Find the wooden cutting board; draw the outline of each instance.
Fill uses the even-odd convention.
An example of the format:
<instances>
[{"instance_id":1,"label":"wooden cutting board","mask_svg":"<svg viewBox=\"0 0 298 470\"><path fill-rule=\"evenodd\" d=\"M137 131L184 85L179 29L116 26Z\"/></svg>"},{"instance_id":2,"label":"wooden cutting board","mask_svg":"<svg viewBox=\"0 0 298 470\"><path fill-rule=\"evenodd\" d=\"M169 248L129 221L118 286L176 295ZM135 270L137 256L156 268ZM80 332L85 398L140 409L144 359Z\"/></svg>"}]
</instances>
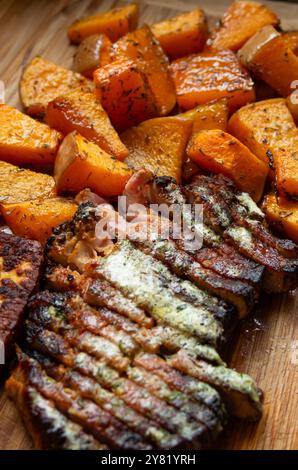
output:
<instances>
[{"instance_id":1,"label":"wooden cutting board","mask_svg":"<svg viewBox=\"0 0 298 470\"><path fill-rule=\"evenodd\" d=\"M227 449L298 449L298 295L292 293L284 296L272 296L263 299L257 311L242 323L231 342L227 353L231 366L254 377L265 393L264 410L264 418L258 423L254 425L235 421L231 422L216 447ZM124 2L108 0L84 0L78 1L56 0L0 0L0 79L5 82L7 104L19 106L18 85L22 68L32 56L41 55L66 67L71 67L74 47L70 46L66 36L67 26L80 16L106 10ZM212 21L219 17L231 2L224 0L199 1L193 0L140 0L141 21L149 24L199 6L203 7ZM2 391L0 398L0 449L29 449L33 446L15 407ZM298 29L298 5L281 2L265 2L280 15L284 29Z\"/></svg>"}]
</instances>

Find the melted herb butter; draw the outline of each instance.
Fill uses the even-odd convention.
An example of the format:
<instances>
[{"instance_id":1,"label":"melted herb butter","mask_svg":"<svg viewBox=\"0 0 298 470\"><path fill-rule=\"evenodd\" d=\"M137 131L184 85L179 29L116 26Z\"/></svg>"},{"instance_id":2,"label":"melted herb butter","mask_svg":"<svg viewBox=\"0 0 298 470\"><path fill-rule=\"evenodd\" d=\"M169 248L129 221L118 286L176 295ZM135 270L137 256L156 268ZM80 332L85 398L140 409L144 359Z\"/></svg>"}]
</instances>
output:
<instances>
[{"instance_id":1,"label":"melted herb butter","mask_svg":"<svg viewBox=\"0 0 298 470\"><path fill-rule=\"evenodd\" d=\"M129 241L123 241L119 243L119 249L103 259L102 263L98 268L105 277L113 283L135 301L137 305L144 308L156 319L178 328L186 332L199 336L203 341L215 344L219 338L222 331L220 325L208 311L194 307L190 304L175 297L169 289L165 286L157 272L164 268L162 264L154 260L150 255L146 255L135 248ZM156 266L152 270L152 264Z\"/></svg>"},{"instance_id":2,"label":"melted herb butter","mask_svg":"<svg viewBox=\"0 0 298 470\"><path fill-rule=\"evenodd\" d=\"M242 227L230 227L226 232L231 238L237 242L240 246L241 247L247 250L249 250L253 249L253 238L251 234L246 228Z\"/></svg>"},{"instance_id":3,"label":"melted herb butter","mask_svg":"<svg viewBox=\"0 0 298 470\"><path fill-rule=\"evenodd\" d=\"M247 210L250 216L254 217L256 216L263 219L264 218L264 214L261 210L248 194L249 193L241 193L236 195L237 199Z\"/></svg>"}]
</instances>

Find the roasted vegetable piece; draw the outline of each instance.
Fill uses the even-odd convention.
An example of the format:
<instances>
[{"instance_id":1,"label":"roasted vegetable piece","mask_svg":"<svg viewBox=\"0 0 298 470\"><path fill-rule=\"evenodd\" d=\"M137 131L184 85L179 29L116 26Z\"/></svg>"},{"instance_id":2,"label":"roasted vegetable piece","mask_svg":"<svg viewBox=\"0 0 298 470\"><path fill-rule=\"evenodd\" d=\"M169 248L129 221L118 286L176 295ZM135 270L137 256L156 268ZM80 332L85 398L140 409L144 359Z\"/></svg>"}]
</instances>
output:
<instances>
[{"instance_id":1,"label":"roasted vegetable piece","mask_svg":"<svg viewBox=\"0 0 298 470\"><path fill-rule=\"evenodd\" d=\"M93 143L88 141L76 132L73 132L65 138L60 147L55 163L54 175L59 193L64 192L76 193L83 189L88 187L93 191L103 197L116 196L122 193L125 186L132 173L126 164L117 160Z\"/></svg>"},{"instance_id":2,"label":"roasted vegetable piece","mask_svg":"<svg viewBox=\"0 0 298 470\"><path fill-rule=\"evenodd\" d=\"M231 178L242 191L248 192L255 201L259 201L262 195L269 167L260 160L246 147L239 141L229 134L219 130L207 130L198 132L191 138L187 150L188 156L196 163L204 169L217 173L221 173Z\"/></svg>"},{"instance_id":3,"label":"roasted vegetable piece","mask_svg":"<svg viewBox=\"0 0 298 470\"><path fill-rule=\"evenodd\" d=\"M263 80L267 83L281 95L285 98L293 92L292 83L298 78L298 58L297 54L298 46L298 31L279 35L261 45L256 49L255 54L253 51L250 53L249 60L247 64L248 68L253 72L256 77Z\"/></svg>"},{"instance_id":4,"label":"roasted vegetable piece","mask_svg":"<svg viewBox=\"0 0 298 470\"><path fill-rule=\"evenodd\" d=\"M25 68L22 75L20 85L20 94L21 100L25 109L26 113L34 117L43 118L47 107L48 103L57 97L78 88L82 90L93 91L93 83L81 75L66 69L38 56L32 59Z\"/></svg>"},{"instance_id":5,"label":"roasted vegetable piece","mask_svg":"<svg viewBox=\"0 0 298 470\"><path fill-rule=\"evenodd\" d=\"M16 203L41 198L48 198L56 196L55 183L53 177L46 174L39 173L17 167L2 161L0 161L0 186L1 190L0 195L0 202L11 203Z\"/></svg>"},{"instance_id":6,"label":"roasted vegetable piece","mask_svg":"<svg viewBox=\"0 0 298 470\"><path fill-rule=\"evenodd\" d=\"M201 51L205 44L208 33L208 28L205 13L199 8L192 11L187 12L159 23L153 24L151 27L153 33L160 43L165 52L171 60Z\"/></svg>"},{"instance_id":7,"label":"roasted vegetable piece","mask_svg":"<svg viewBox=\"0 0 298 470\"><path fill-rule=\"evenodd\" d=\"M78 47L74 57L74 70L88 78L93 78L93 72L98 68L106 65L111 62L111 49L112 43L106 35L102 34L96 34L87 37L82 41Z\"/></svg>"},{"instance_id":8,"label":"roasted vegetable piece","mask_svg":"<svg viewBox=\"0 0 298 470\"><path fill-rule=\"evenodd\" d=\"M263 203L262 207L270 224L280 232L293 240L298 244L298 203L284 198L278 198L275 194L271 193L266 196Z\"/></svg>"},{"instance_id":9,"label":"roasted vegetable piece","mask_svg":"<svg viewBox=\"0 0 298 470\"><path fill-rule=\"evenodd\" d=\"M152 119L128 130L121 135L121 138L129 150L129 155L125 162L131 167L136 170L144 168L157 175L164 176L164 175L173 177L179 183L181 179L181 170L184 159L185 150L190 134L192 126L192 122L188 120L179 120L174 117L165 117Z\"/></svg>"},{"instance_id":10,"label":"roasted vegetable piece","mask_svg":"<svg viewBox=\"0 0 298 470\"><path fill-rule=\"evenodd\" d=\"M175 116L176 118L189 120L193 121L193 133L201 130L216 129L220 129L226 131L227 129L229 111L228 106L228 102L226 98L223 99L205 104L206 105L200 105L188 111L179 114Z\"/></svg>"},{"instance_id":11,"label":"roasted vegetable piece","mask_svg":"<svg viewBox=\"0 0 298 470\"><path fill-rule=\"evenodd\" d=\"M21 165L32 164L45 165L53 163L60 143L62 139L62 134L42 123L37 122L33 119L14 108L5 104L0 104L0 158L5 161Z\"/></svg>"},{"instance_id":12,"label":"roasted vegetable piece","mask_svg":"<svg viewBox=\"0 0 298 470\"><path fill-rule=\"evenodd\" d=\"M248 40L238 52L237 55L241 62L245 67L249 68L250 65L254 56L266 43L281 35L273 26L267 25L262 28Z\"/></svg>"},{"instance_id":13,"label":"roasted vegetable piece","mask_svg":"<svg viewBox=\"0 0 298 470\"><path fill-rule=\"evenodd\" d=\"M175 88L168 67L168 59L152 32L148 26L144 27L128 34L116 42L113 46L113 55L115 59L119 59L123 57L134 60L141 59L144 61L145 69L150 87L156 100L158 110L158 114L162 116L167 114L172 110L176 103L176 99Z\"/></svg>"},{"instance_id":14,"label":"roasted vegetable piece","mask_svg":"<svg viewBox=\"0 0 298 470\"><path fill-rule=\"evenodd\" d=\"M158 113L155 98L149 85L147 77L144 71L144 67L143 62L130 60L119 60L98 69L94 72L94 80L96 88L96 94L110 118L113 125L120 131L132 126L152 117L155 117Z\"/></svg>"},{"instance_id":15,"label":"roasted vegetable piece","mask_svg":"<svg viewBox=\"0 0 298 470\"><path fill-rule=\"evenodd\" d=\"M176 60L170 66L171 72L175 83L178 103L183 110L191 109L198 105L212 101L227 97L231 113L236 109L246 104L255 100L255 96L253 82L245 69L241 66L233 52L228 50L221 51L209 51Z\"/></svg>"},{"instance_id":16,"label":"roasted vegetable piece","mask_svg":"<svg viewBox=\"0 0 298 470\"><path fill-rule=\"evenodd\" d=\"M275 169L277 188L281 194L294 196L298 195L298 164L297 160L298 138L298 130L284 99L279 98L275 99L262 101L242 108L235 113L229 121L228 130L244 144L259 158Z\"/></svg>"},{"instance_id":17,"label":"roasted vegetable piece","mask_svg":"<svg viewBox=\"0 0 298 470\"><path fill-rule=\"evenodd\" d=\"M287 105L293 117L296 124L297 126L298 124L298 86L294 92L290 95L289 96L286 101L287 103Z\"/></svg>"},{"instance_id":18,"label":"roasted vegetable piece","mask_svg":"<svg viewBox=\"0 0 298 470\"><path fill-rule=\"evenodd\" d=\"M81 42L84 38L94 34L103 33L109 37L111 41L115 41L130 31L134 30L137 26L139 14L139 10L137 4L132 4L126 6L112 9L106 12L100 13L96 15L80 19L71 25L68 30L68 36L71 42L77 44Z\"/></svg>"},{"instance_id":19,"label":"roasted vegetable piece","mask_svg":"<svg viewBox=\"0 0 298 470\"><path fill-rule=\"evenodd\" d=\"M278 25L279 21L276 15L268 8L266 6L256 2L250 1L237 1L232 3L220 21L219 26L215 32L212 44L213 47L219 49L229 49L236 51L252 36L262 27L268 25Z\"/></svg>"},{"instance_id":20,"label":"roasted vegetable piece","mask_svg":"<svg viewBox=\"0 0 298 470\"><path fill-rule=\"evenodd\" d=\"M46 120L49 125L60 131L65 135L75 130L85 137L89 140L94 142L104 150L120 160L123 160L128 154L127 150L113 127L107 114L92 92L85 92L78 89L63 96L57 98L48 104L46 116Z\"/></svg>"},{"instance_id":21,"label":"roasted vegetable piece","mask_svg":"<svg viewBox=\"0 0 298 470\"><path fill-rule=\"evenodd\" d=\"M65 198L57 198L59 197L43 200L38 200L9 204L1 204L1 210L3 218L7 224L15 234L21 236L42 242L43 244L51 234L53 228L58 225L72 218L77 209L77 204L72 200Z\"/></svg>"}]
</instances>

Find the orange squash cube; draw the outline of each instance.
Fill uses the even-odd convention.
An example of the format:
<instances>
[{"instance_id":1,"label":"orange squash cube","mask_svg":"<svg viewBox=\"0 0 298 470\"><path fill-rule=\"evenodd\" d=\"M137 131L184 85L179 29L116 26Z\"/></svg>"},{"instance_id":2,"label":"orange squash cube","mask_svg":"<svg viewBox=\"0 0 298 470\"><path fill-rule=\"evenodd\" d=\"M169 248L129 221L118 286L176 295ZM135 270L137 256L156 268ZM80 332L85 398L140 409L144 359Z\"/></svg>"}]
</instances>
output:
<instances>
[{"instance_id":1,"label":"orange squash cube","mask_svg":"<svg viewBox=\"0 0 298 470\"><path fill-rule=\"evenodd\" d=\"M95 144L90 142L74 131L66 136L60 147L55 163L54 174L58 193L77 193L85 188L89 188L97 194L103 197L108 197L120 195L123 191L126 184L132 173L125 163L118 161Z\"/></svg>"},{"instance_id":2,"label":"orange squash cube","mask_svg":"<svg viewBox=\"0 0 298 470\"><path fill-rule=\"evenodd\" d=\"M294 197L298 197L298 130L284 99L279 98L262 101L242 108L235 113L231 118L228 126L229 132L235 136L244 144L259 158L269 165L274 169L277 188L280 194L287 196Z\"/></svg>"},{"instance_id":3,"label":"orange squash cube","mask_svg":"<svg viewBox=\"0 0 298 470\"><path fill-rule=\"evenodd\" d=\"M1 209L2 215L6 223L16 235L27 238L39 241L44 244L51 234L54 227L72 218L77 210L77 204L71 199L57 197L44 200L38 200L22 202L11 204L1 204Z\"/></svg>"},{"instance_id":4,"label":"orange squash cube","mask_svg":"<svg viewBox=\"0 0 298 470\"><path fill-rule=\"evenodd\" d=\"M152 117L158 115L158 112L155 98L148 83L147 76L144 71L144 66L141 61L125 60L118 60L104 67L97 69L94 74L94 79L96 90L96 94L111 121L119 132Z\"/></svg>"},{"instance_id":5,"label":"orange squash cube","mask_svg":"<svg viewBox=\"0 0 298 470\"><path fill-rule=\"evenodd\" d=\"M184 13L164 21L152 25L151 30L160 43L164 51L169 57L171 60L201 51L203 49L207 39L208 29L205 13L199 8L192 11Z\"/></svg>"},{"instance_id":6,"label":"orange squash cube","mask_svg":"<svg viewBox=\"0 0 298 470\"><path fill-rule=\"evenodd\" d=\"M59 66L41 57L35 57L28 63L23 72L20 83L20 94L21 100L27 114L40 119L44 118L45 113L48 103L57 97L78 88L82 90L93 91L93 82L87 79L81 75L72 71Z\"/></svg>"},{"instance_id":7,"label":"orange squash cube","mask_svg":"<svg viewBox=\"0 0 298 470\"><path fill-rule=\"evenodd\" d=\"M128 154L127 150L113 127L107 114L98 101L93 93L79 90L74 90L73 92L57 98L48 104L46 116L46 122L52 127L58 130L65 135L75 130L79 132L82 136L95 143L104 150L120 160L124 160Z\"/></svg>"},{"instance_id":8,"label":"orange squash cube","mask_svg":"<svg viewBox=\"0 0 298 470\"><path fill-rule=\"evenodd\" d=\"M52 198L56 196L56 191L54 178L46 174L35 172L12 165L3 161L0 161L0 184L1 190L0 199L0 203L5 203L10 204L22 202L35 199L39 199Z\"/></svg>"},{"instance_id":9,"label":"orange squash cube","mask_svg":"<svg viewBox=\"0 0 298 470\"><path fill-rule=\"evenodd\" d=\"M213 38L212 45L214 48L221 49L229 49L236 51L242 47L245 42L262 28L267 25L277 26L279 23L277 16L267 7L263 4L252 1L246 1L240 0L232 3L229 7L227 11L221 19L219 26L216 30Z\"/></svg>"},{"instance_id":10,"label":"orange squash cube","mask_svg":"<svg viewBox=\"0 0 298 470\"><path fill-rule=\"evenodd\" d=\"M190 120L179 120L175 116L171 117L155 118L142 123L139 126L129 129L121 135L121 139L125 144L129 151L129 155L125 161L127 165L135 170L143 168L152 172L153 174L161 176L171 176L180 184L182 167L185 157L185 149L191 133L192 123Z\"/></svg>"},{"instance_id":11,"label":"orange squash cube","mask_svg":"<svg viewBox=\"0 0 298 470\"><path fill-rule=\"evenodd\" d=\"M266 215L268 222L275 228L284 235L285 235L297 243L298 243L298 203L284 198L278 198L275 194L271 193L266 196L262 205L262 208Z\"/></svg>"},{"instance_id":12,"label":"orange squash cube","mask_svg":"<svg viewBox=\"0 0 298 470\"><path fill-rule=\"evenodd\" d=\"M115 41L128 32L135 29L137 26L139 14L139 10L137 4L133 4L122 7L115 8L103 13L100 13L96 15L84 18L73 23L68 30L68 37L72 43L77 44L81 42L84 38L94 34L103 33L109 37L111 41Z\"/></svg>"},{"instance_id":13,"label":"orange squash cube","mask_svg":"<svg viewBox=\"0 0 298 470\"><path fill-rule=\"evenodd\" d=\"M126 58L135 61L141 59L144 65L144 70L148 80L149 85L157 103L158 115L163 116L168 114L174 107L176 103L176 97L174 84L169 71L169 62L167 57L152 32L148 26L144 27L128 34L116 42L113 46L113 55L115 59Z\"/></svg>"},{"instance_id":14,"label":"orange squash cube","mask_svg":"<svg viewBox=\"0 0 298 470\"><path fill-rule=\"evenodd\" d=\"M187 110L193 108L198 105L205 104L213 100L217 100L226 97L228 101L230 112L234 111L242 106L255 100L255 95L253 82L246 70L240 64L234 53L228 50L222 50L220 51L209 51L176 60L170 66L176 89L178 103L182 110Z\"/></svg>"},{"instance_id":15,"label":"orange squash cube","mask_svg":"<svg viewBox=\"0 0 298 470\"><path fill-rule=\"evenodd\" d=\"M0 104L0 159L4 160L11 163L20 165L35 164L42 166L53 163L60 143L62 140L62 134L42 123L36 121L30 117L22 113L15 108L4 104Z\"/></svg>"},{"instance_id":16,"label":"orange squash cube","mask_svg":"<svg viewBox=\"0 0 298 470\"><path fill-rule=\"evenodd\" d=\"M188 156L197 164L204 169L217 173L221 173L231 178L242 191L248 192L255 201L259 201L262 195L268 172L268 166L260 160L246 147L234 137L224 131L218 130L206 130L198 132L192 136L187 149Z\"/></svg>"},{"instance_id":17,"label":"orange squash cube","mask_svg":"<svg viewBox=\"0 0 298 470\"><path fill-rule=\"evenodd\" d=\"M181 119L190 119L193 123L193 132L197 132L202 130L215 129L227 130L229 111L227 98L223 98L223 99L198 106L188 111L179 114L174 117Z\"/></svg>"}]
</instances>

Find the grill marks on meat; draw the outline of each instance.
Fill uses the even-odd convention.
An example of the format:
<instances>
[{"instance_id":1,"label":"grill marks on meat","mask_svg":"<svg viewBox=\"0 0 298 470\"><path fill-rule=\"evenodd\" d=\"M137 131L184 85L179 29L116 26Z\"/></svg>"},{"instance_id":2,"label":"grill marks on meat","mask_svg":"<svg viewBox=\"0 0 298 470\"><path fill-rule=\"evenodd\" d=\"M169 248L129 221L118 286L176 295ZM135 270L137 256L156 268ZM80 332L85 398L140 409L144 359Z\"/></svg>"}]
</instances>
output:
<instances>
[{"instance_id":1,"label":"grill marks on meat","mask_svg":"<svg viewBox=\"0 0 298 470\"><path fill-rule=\"evenodd\" d=\"M43 435L49 435L55 425L61 438L55 445L61 448L101 448L105 445L111 448L142 449L184 447L195 441L198 446L207 444L217 436L226 420L226 415L222 400L214 387L221 393L227 393L214 372L207 371L202 381L196 378L196 373L188 374L181 372L171 362L182 350L190 361L203 361L221 375L236 374L237 380L236 391L243 390L243 402L251 399L246 390L247 378L226 368L217 353L208 346L201 345L194 337L183 335L171 327L155 326L151 328L139 327L138 323L104 307L94 308L86 304L76 291L60 293L45 291L34 296L30 302L23 353L19 353L19 365L6 385L8 393L21 407L32 434L38 437L42 422L44 426ZM146 342L138 342L136 333L150 335L161 343L155 348L158 353L161 347L169 349L163 351L165 359L152 352L152 347L146 348ZM34 406L23 398L29 393L34 396L39 404L39 413L34 412ZM47 438L34 441L41 447L49 447ZM51 273L52 288L55 284L53 267ZM256 393L256 410L259 406L260 397ZM164 337L160 338L160 333L164 330ZM115 328L117 315L120 319ZM239 414L235 403L234 412ZM64 425L65 429L63 436L61 430ZM253 417L249 410L248 416Z\"/></svg>"},{"instance_id":2,"label":"grill marks on meat","mask_svg":"<svg viewBox=\"0 0 298 470\"><path fill-rule=\"evenodd\" d=\"M195 178L194 182L183 189L189 201L203 204L205 220L207 224L244 255L265 268L263 283L263 288L270 292L281 292L293 289L297 286L298 260L298 248L292 241L279 239L271 234L264 224L262 213L249 197L243 193L239 193L231 182L226 178L220 175L208 176L200 175Z\"/></svg>"},{"instance_id":3,"label":"grill marks on meat","mask_svg":"<svg viewBox=\"0 0 298 470\"><path fill-rule=\"evenodd\" d=\"M245 258L238 253L232 246L228 246L220 234L215 232L213 228L203 223L203 238L204 248L195 251L191 250L190 254L205 267L209 268L222 275L229 278L248 282L258 286L262 276L263 268L251 260ZM146 198L143 202L149 204L165 204L169 206L174 204L180 206L185 205L189 202L182 190L175 182L172 178L164 177L157 177L146 182L146 189L145 194ZM190 211L183 211L184 222L187 226L192 227L193 223ZM224 222L227 216L224 212L221 216ZM205 197L206 203L209 204L208 197ZM212 200L213 194L209 194Z\"/></svg>"},{"instance_id":4,"label":"grill marks on meat","mask_svg":"<svg viewBox=\"0 0 298 470\"><path fill-rule=\"evenodd\" d=\"M0 339L4 345L6 362L10 357L14 348L14 343L18 335L20 326L22 322L26 303L29 297L36 287L38 283L43 256L41 247L39 243L30 240L26 240L16 236L2 232L0 232Z\"/></svg>"}]
</instances>

